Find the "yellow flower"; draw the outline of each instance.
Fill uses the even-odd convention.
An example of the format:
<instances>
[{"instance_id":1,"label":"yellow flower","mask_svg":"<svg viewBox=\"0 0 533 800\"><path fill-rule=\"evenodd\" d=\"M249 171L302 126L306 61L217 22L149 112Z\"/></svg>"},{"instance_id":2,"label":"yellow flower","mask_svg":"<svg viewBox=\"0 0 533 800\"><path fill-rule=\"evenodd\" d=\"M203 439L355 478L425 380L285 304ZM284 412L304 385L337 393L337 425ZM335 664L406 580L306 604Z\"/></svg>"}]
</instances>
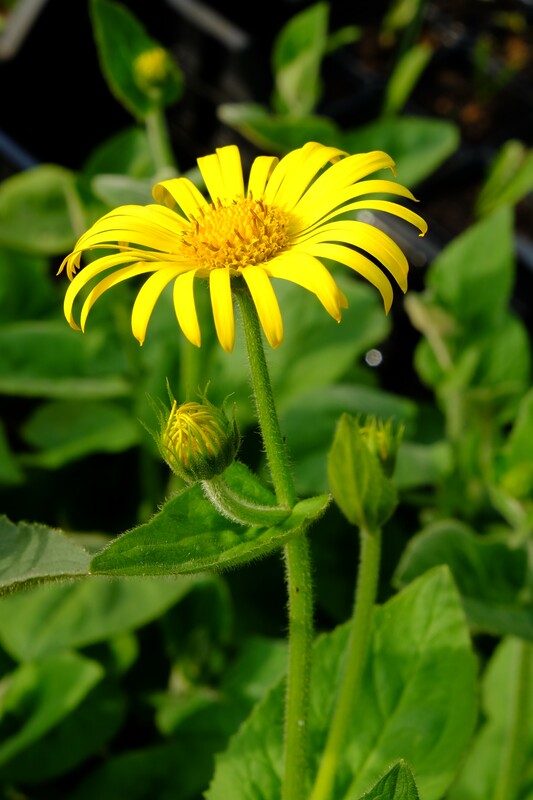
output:
<instances>
[{"instance_id":1,"label":"yellow flower","mask_svg":"<svg viewBox=\"0 0 533 800\"><path fill-rule=\"evenodd\" d=\"M421 217L397 202L376 198L360 200L363 195L389 194L415 200L408 188L387 179L362 180L383 167L394 170L394 161L380 150L352 156L336 148L311 142L281 158L260 155L253 161L246 190L239 149L231 144L197 160L211 199L210 203L190 180L184 177L162 181L153 188L153 197L159 204L122 206L100 218L78 241L61 266L72 281L65 295L64 314L72 327L83 330L92 305L108 289L125 280L142 275L150 275L139 290L132 311L132 331L142 345L152 311L163 290L173 281L173 299L177 321L188 340L200 347L201 335L194 298L195 278L208 280L217 338L228 353L234 348L235 333L232 288L248 287L269 345L277 347L283 339L283 322L271 279L276 278L291 281L314 293L330 315L339 322L348 301L321 260L326 259L343 264L366 278L380 291L387 313L394 297L391 283L377 263L386 269L404 292L407 288L408 261L398 245L382 231L368 223L355 219L355 212L365 209L389 212L415 225L423 236L428 226ZM83 302L79 326L72 315L75 298L94 279L98 279ZM106 251L76 275L84 251Z\"/></svg>"}]
</instances>

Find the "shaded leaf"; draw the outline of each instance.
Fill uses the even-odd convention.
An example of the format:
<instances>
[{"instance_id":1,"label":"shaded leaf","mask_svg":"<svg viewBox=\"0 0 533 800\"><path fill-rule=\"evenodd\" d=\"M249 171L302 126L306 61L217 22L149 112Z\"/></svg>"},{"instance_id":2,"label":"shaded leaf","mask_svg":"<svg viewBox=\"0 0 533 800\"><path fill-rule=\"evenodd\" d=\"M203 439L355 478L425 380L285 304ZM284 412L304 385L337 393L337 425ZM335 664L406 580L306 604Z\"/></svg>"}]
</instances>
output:
<instances>
[{"instance_id":1,"label":"shaded leaf","mask_svg":"<svg viewBox=\"0 0 533 800\"><path fill-rule=\"evenodd\" d=\"M76 399L85 398L105 398L123 396L129 393L131 387L121 372L125 370L124 355L118 348L109 348L109 336L102 330L83 335L70 330L65 321L27 321L3 326L0 330L0 393L12 395Z\"/></svg>"},{"instance_id":2,"label":"shaded leaf","mask_svg":"<svg viewBox=\"0 0 533 800\"><path fill-rule=\"evenodd\" d=\"M296 116L304 116L312 112L320 97L322 89L320 77L321 62L326 51L328 36L329 8L327 3L317 2L295 15L283 26L274 43L272 55L272 64L275 87L273 102L274 109L281 114L290 113Z\"/></svg>"},{"instance_id":3,"label":"shaded leaf","mask_svg":"<svg viewBox=\"0 0 533 800\"><path fill-rule=\"evenodd\" d=\"M217 106L217 115L220 121L238 132L257 147L281 156L296 148L303 146L307 141L317 141L327 145L335 145L340 134L336 125L330 118L317 116L276 115L269 112L265 107L252 103L227 103Z\"/></svg>"},{"instance_id":4,"label":"shaded leaf","mask_svg":"<svg viewBox=\"0 0 533 800\"><path fill-rule=\"evenodd\" d=\"M31 454L24 454L23 463L43 468L55 469L71 461L95 452L120 452L138 444L141 439L141 425L133 419L127 409L108 403L63 401L51 403L41 404L25 423L22 428L22 435L27 443L42 452Z\"/></svg>"},{"instance_id":5,"label":"shaded leaf","mask_svg":"<svg viewBox=\"0 0 533 800\"><path fill-rule=\"evenodd\" d=\"M533 640L533 604L527 599L528 567L526 548L512 547L504 541L486 539L475 534L467 525L455 520L434 522L410 540L397 568L394 578L395 586L403 586L438 564L445 564L450 568L461 594L464 607L470 622L475 628L496 635L512 634Z\"/></svg>"},{"instance_id":6,"label":"shaded leaf","mask_svg":"<svg viewBox=\"0 0 533 800\"><path fill-rule=\"evenodd\" d=\"M90 579L73 583L41 586L0 599L0 640L6 651L16 659L25 661L38 658L69 648L85 647L140 627L159 616L185 596L198 579L188 578L138 578L118 579L92 575Z\"/></svg>"},{"instance_id":7,"label":"shaded leaf","mask_svg":"<svg viewBox=\"0 0 533 800\"><path fill-rule=\"evenodd\" d=\"M1 778L6 782L33 786L69 772L92 755L98 753L117 732L124 718L126 708L125 697L110 683L102 681L89 691L79 704L62 720L8 762L0 772Z\"/></svg>"},{"instance_id":8,"label":"shaded leaf","mask_svg":"<svg viewBox=\"0 0 533 800\"><path fill-rule=\"evenodd\" d=\"M451 241L433 262L427 274L427 284L443 307L464 325L482 326L489 328L500 321L508 306L514 280L514 221L510 209L503 207L469 228L463 233Z\"/></svg>"},{"instance_id":9,"label":"shaded leaf","mask_svg":"<svg viewBox=\"0 0 533 800\"><path fill-rule=\"evenodd\" d=\"M57 580L88 575L90 555L72 539L67 537L59 532L41 525L33 525L23 522L15 525L3 515L0 519L0 595L31 584L51 580Z\"/></svg>"},{"instance_id":10,"label":"shaded leaf","mask_svg":"<svg viewBox=\"0 0 533 800\"><path fill-rule=\"evenodd\" d=\"M61 255L68 251L74 244L79 234L85 227L85 219L76 188L75 175L66 169L52 164L44 164L21 172L4 180L0 186L0 244L30 254L50 256Z\"/></svg>"},{"instance_id":11,"label":"shaded leaf","mask_svg":"<svg viewBox=\"0 0 533 800\"><path fill-rule=\"evenodd\" d=\"M394 119L377 120L354 130L344 133L337 145L351 153L364 152L375 150L383 150L391 156L396 164L398 181L411 188L429 176L457 150L460 140L458 128L451 122L423 117L402 116Z\"/></svg>"},{"instance_id":12,"label":"shaded leaf","mask_svg":"<svg viewBox=\"0 0 533 800\"><path fill-rule=\"evenodd\" d=\"M75 653L61 653L50 657L42 662L35 662L22 665L5 679L3 690L3 714L0 726L0 767L39 739L75 709L88 693L103 676L103 668L98 664Z\"/></svg>"},{"instance_id":13,"label":"shaded leaf","mask_svg":"<svg viewBox=\"0 0 533 800\"><path fill-rule=\"evenodd\" d=\"M439 800L449 787L472 735L476 716L476 666L460 601L447 568L440 568L419 579L375 611L373 633L361 691L353 715L354 723L345 741L336 775L335 797L339 800L353 800L377 780L397 759L405 759L415 773L419 791L424 800ZM250 716L232 740L226 752L218 756L216 772L206 796L207 800L248 800L251 796L265 800L280 795L285 687L282 682L255 707ZM319 637L315 649L311 696L311 755L315 768L325 743L335 700L332 686L339 686L350 627L343 625L330 634Z\"/></svg>"},{"instance_id":14,"label":"shaded leaf","mask_svg":"<svg viewBox=\"0 0 533 800\"><path fill-rule=\"evenodd\" d=\"M486 718L475 738L457 779L448 796L448 800L484 800L492 796L498 780L498 775L509 739L516 732L509 730L512 724L511 711L516 700L514 696L522 670L528 689L521 697L522 709L525 713L521 734L516 742L518 748L516 765L519 771L516 777L517 797L531 800L531 764L533 756L533 732L530 711L533 707L533 660L531 656L531 644L512 638L507 638L500 642L491 658L483 678L482 689L482 703ZM529 655L523 651L529 647Z\"/></svg>"}]
</instances>

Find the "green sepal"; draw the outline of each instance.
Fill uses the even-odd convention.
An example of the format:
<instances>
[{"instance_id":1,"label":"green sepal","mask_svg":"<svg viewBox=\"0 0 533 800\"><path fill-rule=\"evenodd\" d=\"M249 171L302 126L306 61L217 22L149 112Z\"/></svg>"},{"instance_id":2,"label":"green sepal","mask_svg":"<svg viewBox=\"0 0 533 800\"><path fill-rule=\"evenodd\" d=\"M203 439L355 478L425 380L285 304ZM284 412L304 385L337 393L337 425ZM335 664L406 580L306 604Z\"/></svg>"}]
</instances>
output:
<instances>
[{"instance_id":1,"label":"green sepal","mask_svg":"<svg viewBox=\"0 0 533 800\"><path fill-rule=\"evenodd\" d=\"M385 473L379 459L369 447L356 419L347 413L341 416L335 434L333 443L328 455L328 477L333 496L335 501L349 522L371 532L381 528L395 510L397 503L397 494L395 486Z\"/></svg>"},{"instance_id":2,"label":"green sepal","mask_svg":"<svg viewBox=\"0 0 533 800\"><path fill-rule=\"evenodd\" d=\"M150 521L119 536L94 557L89 568L92 574L136 575L189 574L211 569L221 570L238 566L268 555L283 545L291 538L303 532L309 525L323 514L330 502L330 495L321 495L298 502L288 517L282 523L268 527L253 527L247 528L222 516L204 495L200 485L195 485L182 491L164 504L162 508ZM276 500L269 490L262 486L244 465L236 463L226 471L225 477L232 488L262 504L275 506Z\"/></svg>"}]
</instances>

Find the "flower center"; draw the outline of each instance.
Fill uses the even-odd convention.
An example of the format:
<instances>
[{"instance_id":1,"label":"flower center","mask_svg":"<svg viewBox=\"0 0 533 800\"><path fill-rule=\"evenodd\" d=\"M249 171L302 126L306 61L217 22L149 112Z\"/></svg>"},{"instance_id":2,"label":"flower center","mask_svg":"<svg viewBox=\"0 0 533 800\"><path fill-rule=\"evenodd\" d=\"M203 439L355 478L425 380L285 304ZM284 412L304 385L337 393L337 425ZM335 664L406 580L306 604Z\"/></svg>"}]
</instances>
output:
<instances>
[{"instance_id":1,"label":"flower center","mask_svg":"<svg viewBox=\"0 0 533 800\"><path fill-rule=\"evenodd\" d=\"M200 217L191 221L190 229L181 236L184 257L197 263L198 267L205 269L228 268L234 270L241 270L247 266L260 264L272 258L289 244L288 229L289 218L281 209L268 207L262 200L257 201L251 197L239 197L227 206L218 201L202 212Z\"/></svg>"}]
</instances>

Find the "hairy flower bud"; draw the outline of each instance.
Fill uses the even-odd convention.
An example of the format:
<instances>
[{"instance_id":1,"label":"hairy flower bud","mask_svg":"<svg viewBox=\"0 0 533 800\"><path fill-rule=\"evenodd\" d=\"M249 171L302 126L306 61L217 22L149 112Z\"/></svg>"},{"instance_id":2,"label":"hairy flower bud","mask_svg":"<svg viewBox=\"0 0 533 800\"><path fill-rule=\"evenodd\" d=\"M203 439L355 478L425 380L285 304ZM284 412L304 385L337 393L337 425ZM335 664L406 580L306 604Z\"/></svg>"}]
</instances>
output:
<instances>
[{"instance_id":1,"label":"hairy flower bud","mask_svg":"<svg viewBox=\"0 0 533 800\"><path fill-rule=\"evenodd\" d=\"M160 453L171 469L187 483L209 480L223 472L235 459L240 439L235 421L228 418L223 410L218 408L202 397L200 402L189 402L179 405L174 399L168 418L161 427L158 439Z\"/></svg>"}]
</instances>

